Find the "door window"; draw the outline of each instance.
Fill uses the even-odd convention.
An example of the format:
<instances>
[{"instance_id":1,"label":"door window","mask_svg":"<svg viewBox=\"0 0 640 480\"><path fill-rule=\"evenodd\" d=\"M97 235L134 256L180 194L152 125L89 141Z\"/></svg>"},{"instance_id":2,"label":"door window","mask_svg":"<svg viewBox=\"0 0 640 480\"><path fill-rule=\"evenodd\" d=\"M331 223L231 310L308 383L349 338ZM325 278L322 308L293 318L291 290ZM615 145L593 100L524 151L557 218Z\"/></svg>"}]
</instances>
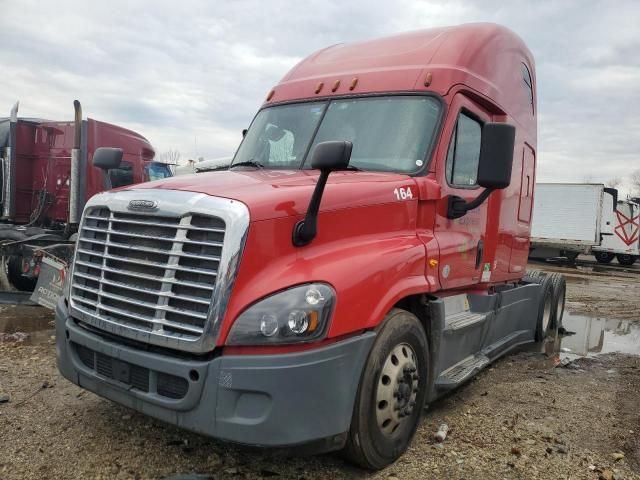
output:
<instances>
[{"instance_id":1,"label":"door window","mask_svg":"<svg viewBox=\"0 0 640 480\"><path fill-rule=\"evenodd\" d=\"M448 183L455 186L466 187L477 185L477 176L480 151L482 126L480 122L471 117L462 111L459 115L450 143L447 155L446 168L446 175Z\"/></svg>"},{"instance_id":2,"label":"door window","mask_svg":"<svg viewBox=\"0 0 640 480\"><path fill-rule=\"evenodd\" d=\"M123 161L118 168L109 170L109 177L111 182L112 188L115 188L132 184L134 183L133 174L133 167L131 163Z\"/></svg>"}]
</instances>

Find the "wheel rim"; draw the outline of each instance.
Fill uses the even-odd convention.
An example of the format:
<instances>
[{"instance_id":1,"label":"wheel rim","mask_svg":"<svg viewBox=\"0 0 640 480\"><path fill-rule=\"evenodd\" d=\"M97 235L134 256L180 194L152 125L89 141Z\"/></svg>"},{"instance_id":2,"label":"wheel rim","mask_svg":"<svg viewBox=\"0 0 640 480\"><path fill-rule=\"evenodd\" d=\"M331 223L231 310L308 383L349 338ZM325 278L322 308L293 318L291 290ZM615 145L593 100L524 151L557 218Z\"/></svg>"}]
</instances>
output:
<instances>
[{"instance_id":1,"label":"wheel rim","mask_svg":"<svg viewBox=\"0 0 640 480\"><path fill-rule=\"evenodd\" d=\"M564 289L560 289L559 296L557 300L556 311L556 327L560 327L561 322L563 314L565 301L565 291Z\"/></svg>"},{"instance_id":2,"label":"wheel rim","mask_svg":"<svg viewBox=\"0 0 640 480\"><path fill-rule=\"evenodd\" d=\"M376 417L378 426L384 435L391 436L398 430L399 426L411 416L415 408L420 379L415 352L411 346L402 342L392 349L385 361L380 376L376 393Z\"/></svg>"},{"instance_id":3,"label":"wheel rim","mask_svg":"<svg viewBox=\"0 0 640 480\"><path fill-rule=\"evenodd\" d=\"M550 322L551 318L552 304L552 299L550 295L545 301L543 312L542 325L542 335L546 335Z\"/></svg>"}]
</instances>

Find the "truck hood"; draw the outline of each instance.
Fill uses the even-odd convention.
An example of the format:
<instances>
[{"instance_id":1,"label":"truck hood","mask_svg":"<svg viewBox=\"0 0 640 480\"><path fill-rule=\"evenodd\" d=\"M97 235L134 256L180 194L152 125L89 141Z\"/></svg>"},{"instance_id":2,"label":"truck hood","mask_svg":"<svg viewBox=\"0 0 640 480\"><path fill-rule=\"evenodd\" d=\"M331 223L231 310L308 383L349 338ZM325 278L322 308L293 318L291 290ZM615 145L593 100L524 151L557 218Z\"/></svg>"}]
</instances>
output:
<instances>
[{"instance_id":1,"label":"truck hood","mask_svg":"<svg viewBox=\"0 0 640 480\"><path fill-rule=\"evenodd\" d=\"M319 175L319 171L307 170L235 170L231 171L203 173L175 177L133 186L126 189L162 189L188 191L237 200L245 204L249 208L252 221L289 216L304 215ZM331 173L321 203L321 211L325 211L398 201L394 189L414 185L412 178L404 174L345 171ZM417 198L417 189L414 189L414 198Z\"/></svg>"}]
</instances>

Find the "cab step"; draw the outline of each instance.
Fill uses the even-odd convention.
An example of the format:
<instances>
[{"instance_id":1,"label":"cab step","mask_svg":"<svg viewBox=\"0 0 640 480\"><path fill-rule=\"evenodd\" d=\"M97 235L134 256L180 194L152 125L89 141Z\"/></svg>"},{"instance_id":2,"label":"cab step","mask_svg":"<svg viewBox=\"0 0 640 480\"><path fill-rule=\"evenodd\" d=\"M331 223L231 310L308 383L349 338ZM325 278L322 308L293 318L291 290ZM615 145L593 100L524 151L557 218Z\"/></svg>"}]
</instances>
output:
<instances>
[{"instance_id":1,"label":"cab step","mask_svg":"<svg viewBox=\"0 0 640 480\"><path fill-rule=\"evenodd\" d=\"M468 311L463 311L446 317L444 333L452 334L464 329L485 321L490 314L491 313L480 313Z\"/></svg>"},{"instance_id":2,"label":"cab step","mask_svg":"<svg viewBox=\"0 0 640 480\"><path fill-rule=\"evenodd\" d=\"M482 354L477 354L466 358L449 368L440 374L436 381L436 388L446 390L454 388L463 383L490 363L490 358Z\"/></svg>"}]
</instances>

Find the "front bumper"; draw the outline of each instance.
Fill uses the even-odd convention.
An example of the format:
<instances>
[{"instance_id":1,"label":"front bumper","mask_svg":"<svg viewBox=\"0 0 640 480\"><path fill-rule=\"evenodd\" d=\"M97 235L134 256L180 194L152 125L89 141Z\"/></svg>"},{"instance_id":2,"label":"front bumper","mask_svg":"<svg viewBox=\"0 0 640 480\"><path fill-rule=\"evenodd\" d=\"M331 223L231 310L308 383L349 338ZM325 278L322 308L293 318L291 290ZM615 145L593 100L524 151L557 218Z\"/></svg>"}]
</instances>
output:
<instances>
[{"instance_id":1,"label":"front bumper","mask_svg":"<svg viewBox=\"0 0 640 480\"><path fill-rule=\"evenodd\" d=\"M56 337L59 369L63 376L72 382L103 397L177 426L213 437L243 444L271 447L289 447L308 444L322 445L321 450L337 449L343 445L350 423L360 376L375 337L375 332L368 332L325 347L302 352L273 355L225 355L201 361L140 350L107 339L80 326L69 315L63 299L56 307Z\"/></svg>"}]
</instances>

